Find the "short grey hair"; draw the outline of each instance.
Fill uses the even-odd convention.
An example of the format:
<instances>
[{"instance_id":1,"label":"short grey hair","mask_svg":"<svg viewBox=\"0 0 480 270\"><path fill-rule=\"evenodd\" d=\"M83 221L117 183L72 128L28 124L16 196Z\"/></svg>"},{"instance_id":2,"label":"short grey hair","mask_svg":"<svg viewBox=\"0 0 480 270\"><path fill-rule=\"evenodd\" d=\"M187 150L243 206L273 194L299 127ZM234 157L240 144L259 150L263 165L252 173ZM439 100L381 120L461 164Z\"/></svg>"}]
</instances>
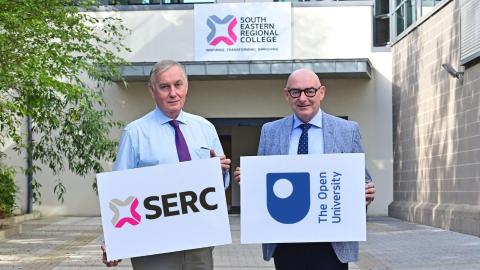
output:
<instances>
[{"instance_id":1,"label":"short grey hair","mask_svg":"<svg viewBox=\"0 0 480 270\"><path fill-rule=\"evenodd\" d=\"M183 65L178 62L171 60L161 60L154 65L150 73L149 84L152 87L155 83L155 78L157 74L160 74L164 72L174 66L176 66L180 68L184 76L185 80L189 80L187 74Z\"/></svg>"}]
</instances>

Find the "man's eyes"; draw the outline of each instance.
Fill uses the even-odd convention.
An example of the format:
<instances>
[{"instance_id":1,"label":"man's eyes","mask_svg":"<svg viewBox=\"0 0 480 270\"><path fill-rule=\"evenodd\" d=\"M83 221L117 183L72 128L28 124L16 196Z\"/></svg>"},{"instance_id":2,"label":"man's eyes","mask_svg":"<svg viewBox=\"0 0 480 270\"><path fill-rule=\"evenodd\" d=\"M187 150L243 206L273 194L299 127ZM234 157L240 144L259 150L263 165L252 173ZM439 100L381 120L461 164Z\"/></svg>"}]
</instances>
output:
<instances>
[{"instance_id":1,"label":"man's eyes","mask_svg":"<svg viewBox=\"0 0 480 270\"><path fill-rule=\"evenodd\" d=\"M168 84L161 84L158 86L160 90L166 90L170 88L171 86ZM180 89L183 85L183 83L175 83L173 86L178 89L179 87Z\"/></svg>"}]
</instances>

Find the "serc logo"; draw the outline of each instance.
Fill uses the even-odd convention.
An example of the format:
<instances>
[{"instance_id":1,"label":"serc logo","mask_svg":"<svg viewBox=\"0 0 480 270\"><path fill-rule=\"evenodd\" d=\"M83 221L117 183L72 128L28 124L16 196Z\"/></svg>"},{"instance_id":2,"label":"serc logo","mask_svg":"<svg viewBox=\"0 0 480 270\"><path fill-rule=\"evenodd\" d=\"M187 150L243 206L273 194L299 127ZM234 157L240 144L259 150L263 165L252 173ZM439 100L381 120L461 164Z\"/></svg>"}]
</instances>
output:
<instances>
[{"instance_id":1,"label":"serc logo","mask_svg":"<svg viewBox=\"0 0 480 270\"><path fill-rule=\"evenodd\" d=\"M210 211L218 209L218 204L208 202L207 199L208 195L215 192L215 187L207 187L198 193L190 190L176 193L171 193L160 195L149 196L142 200L145 213L145 223L149 220L153 220L164 217L165 218L181 215L198 213L203 210ZM109 208L113 211L114 215L111 221L112 225L116 228L122 228L127 223L133 226L137 225L143 220L137 210L139 203L138 197L130 196L123 201L116 198L112 199L109 204ZM119 208L124 208L129 205L129 215L125 217L121 218Z\"/></svg>"},{"instance_id":2,"label":"serc logo","mask_svg":"<svg viewBox=\"0 0 480 270\"><path fill-rule=\"evenodd\" d=\"M299 222L306 216L310 209L310 180L309 173L305 172L296 172L294 173L267 173L266 177L267 191L267 208L272 218L281 223L287 224L291 224Z\"/></svg>"},{"instance_id":3,"label":"serc logo","mask_svg":"<svg viewBox=\"0 0 480 270\"><path fill-rule=\"evenodd\" d=\"M139 202L137 198L133 196L129 196L128 198L123 201L115 198L110 201L109 206L112 211L113 211L114 215L111 221L115 228L122 228L126 222L134 226L138 225L141 221L141 217L136 210L136 209L139 204ZM130 205L130 215L132 216L120 218L120 212L118 207L124 207Z\"/></svg>"},{"instance_id":4,"label":"serc logo","mask_svg":"<svg viewBox=\"0 0 480 270\"><path fill-rule=\"evenodd\" d=\"M207 24L211 31L207 37L207 41L210 45L215 46L221 42L223 42L227 45L230 46L236 43L237 37L233 30L237 23L237 19L232 15L227 15L225 18L221 19L215 15L211 15L207 20ZM228 31L227 35L217 35L217 25L221 25L224 24L228 24Z\"/></svg>"}]
</instances>

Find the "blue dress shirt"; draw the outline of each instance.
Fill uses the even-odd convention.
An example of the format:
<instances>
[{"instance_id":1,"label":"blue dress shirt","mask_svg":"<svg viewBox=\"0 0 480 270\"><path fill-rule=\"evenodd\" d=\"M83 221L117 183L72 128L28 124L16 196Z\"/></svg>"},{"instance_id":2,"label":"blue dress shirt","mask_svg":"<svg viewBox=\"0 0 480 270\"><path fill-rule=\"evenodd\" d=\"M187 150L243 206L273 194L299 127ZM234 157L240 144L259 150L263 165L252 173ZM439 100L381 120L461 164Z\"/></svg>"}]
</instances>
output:
<instances>
[{"instance_id":1,"label":"blue dress shirt","mask_svg":"<svg viewBox=\"0 0 480 270\"><path fill-rule=\"evenodd\" d=\"M311 127L308 131L308 154L324 154L323 124L322 126L322 112L320 109L319 112L313 117L309 123L313 125ZM303 122L294 114L292 128L289 145L289 155L297 155L298 145L302 130L300 126Z\"/></svg>"},{"instance_id":2,"label":"blue dress shirt","mask_svg":"<svg viewBox=\"0 0 480 270\"><path fill-rule=\"evenodd\" d=\"M168 123L171 119L167 116L157 107L153 111L127 125L124 130L120 140L119 148L113 170L115 171L164 164L179 162L175 142L175 132L173 127ZM180 128L185 138L190 154L192 160L210 158L210 148L219 156L224 154L221 144L214 126L202 117L182 111L176 119L179 122ZM229 184L229 173L224 173L224 183L226 189Z\"/></svg>"}]
</instances>

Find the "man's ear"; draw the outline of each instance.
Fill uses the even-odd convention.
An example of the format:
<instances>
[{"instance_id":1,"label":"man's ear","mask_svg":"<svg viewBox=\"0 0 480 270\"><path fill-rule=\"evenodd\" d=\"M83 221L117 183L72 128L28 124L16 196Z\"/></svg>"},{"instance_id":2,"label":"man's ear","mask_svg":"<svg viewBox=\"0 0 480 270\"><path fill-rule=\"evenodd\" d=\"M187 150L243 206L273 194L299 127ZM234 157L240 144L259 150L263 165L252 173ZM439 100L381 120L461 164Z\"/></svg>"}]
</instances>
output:
<instances>
[{"instance_id":1,"label":"man's ear","mask_svg":"<svg viewBox=\"0 0 480 270\"><path fill-rule=\"evenodd\" d=\"M147 89L151 96L153 97L153 90L154 92L153 85L149 83L147 85Z\"/></svg>"},{"instance_id":2,"label":"man's ear","mask_svg":"<svg viewBox=\"0 0 480 270\"><path fill-rule=\"evenodd\" d=\"M318 91L320 93L317 93L321 95L320 98L321 102L323 100L326 92L326 88L323 84Z\"/></svg>"}]
</instances>

